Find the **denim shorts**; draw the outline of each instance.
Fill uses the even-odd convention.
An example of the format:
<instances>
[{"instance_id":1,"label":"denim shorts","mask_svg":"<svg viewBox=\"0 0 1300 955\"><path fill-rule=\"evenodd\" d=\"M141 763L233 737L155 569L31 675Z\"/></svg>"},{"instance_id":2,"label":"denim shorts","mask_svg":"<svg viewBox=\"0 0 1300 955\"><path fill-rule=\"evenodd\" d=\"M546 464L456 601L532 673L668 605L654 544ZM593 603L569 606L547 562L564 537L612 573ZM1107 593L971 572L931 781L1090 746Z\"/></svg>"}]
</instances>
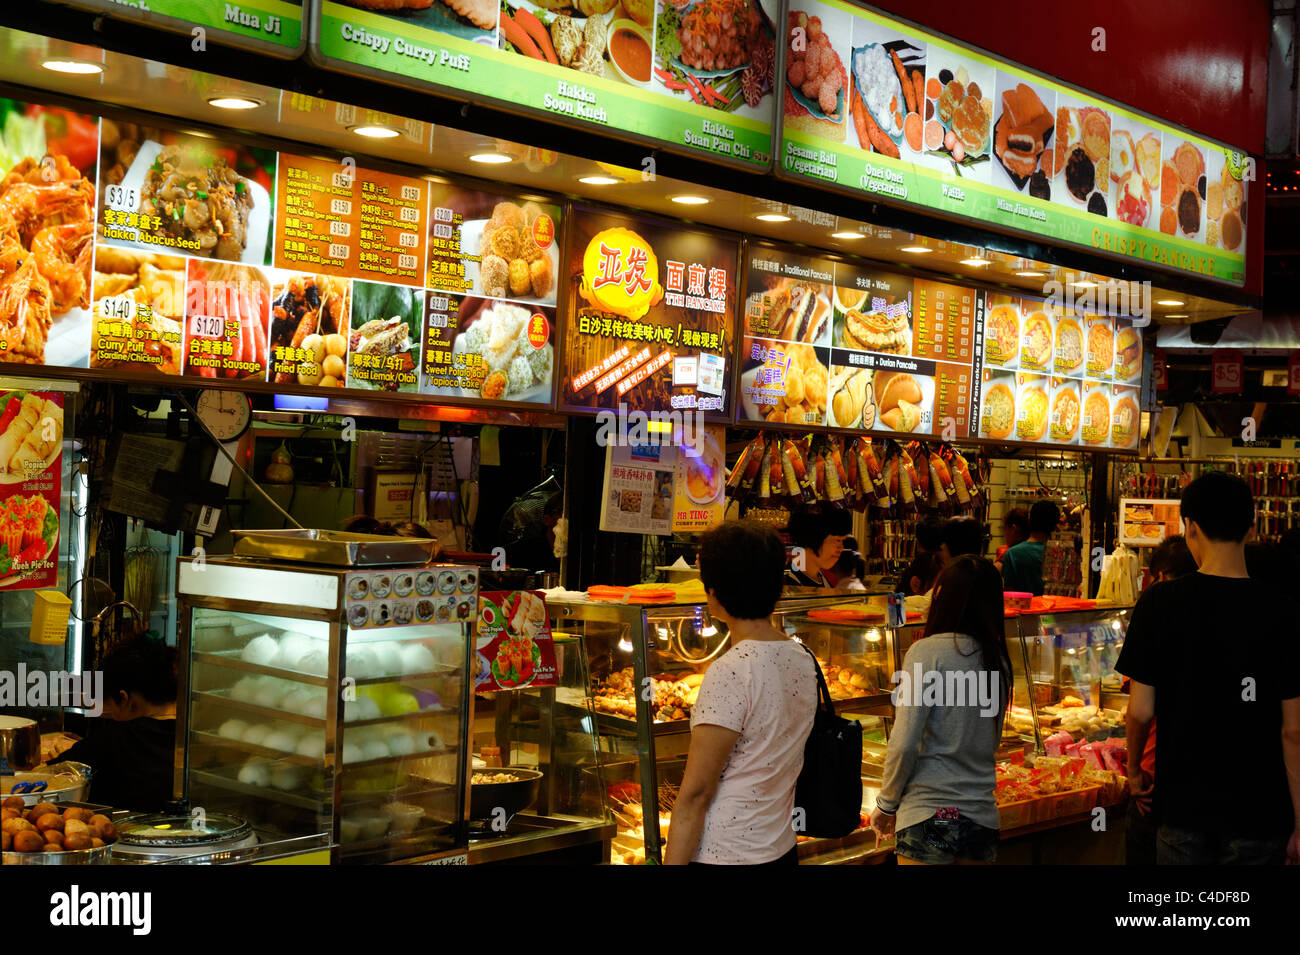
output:
<instances>
[{"instance_id":1,"label":"denim shorts","mask_svg":"<svg viewBox=\"0 0 1300 955\"><path fill-rule=\"evenodd\" d=\"M937 814L922 822L897 831L895 850L897 854L919 863L939 865L953 863L958 859L982 863L991 863L995 861L999 835L998 830L982 826L954 813L955 818L942 818Z\"/></svg>"}]
</instances>

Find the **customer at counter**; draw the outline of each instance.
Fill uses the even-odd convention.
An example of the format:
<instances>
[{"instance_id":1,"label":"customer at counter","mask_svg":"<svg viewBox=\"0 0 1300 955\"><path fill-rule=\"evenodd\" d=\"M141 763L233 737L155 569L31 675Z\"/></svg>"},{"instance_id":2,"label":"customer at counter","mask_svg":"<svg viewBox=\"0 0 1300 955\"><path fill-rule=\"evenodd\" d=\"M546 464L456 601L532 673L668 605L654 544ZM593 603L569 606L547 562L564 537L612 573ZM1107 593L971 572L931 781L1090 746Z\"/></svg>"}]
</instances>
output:
<instances>
[{"instance_id":1,"label":"customer at counter","mask_svg":"<svg viewBox=\"0 0 1300 955\"><path fill-rule=\"evenodd\" d=\"M73 761L88 764L92 771L90 797L97 803L138 811L162 811L173 794L174 755L176 744L176 707L177 685L175 651L159 640L138 636L119 645L107 655L102 664L104 698L103 717L92 721L86 737L60 754L59 761Z\"/></svg>"},{"instance_id":2,"label":"customer at counter","mask_svg":"<svg viewBox=\"0 0 1300 955\"><path fill-rule=\"evenodd\" d=\"M1022 508L1013 508L1006 513L1003 518L1003 535L1005 543L997 548L995 559L995 564L1001 573L1003 558L1007 549L1029 539L1029 524L1028 513Z\"/></svg>"},{"instance_id":3,"label":"customer at counter","mask_svg":"<svg viewBox=\"0 0 1300 955\"><path fill-rule=\"evenodd\" d=\"M981 523L970 517L954 517L945 521L942 527L940 552L945 564L962 555L982 555L984 547L985 528Z\"/></svg>"},{"instance_id":4,"label":"customer at counter","mask_svg":"<svg viewBox=\"0 0 1300 955\"><path fill-rule=\"evenodd\" d=\"M963 554L945 568L936 585L924 636L908 649L902 668L904 678L917 674L906 686L901 682L894 695L896 717L888 745L881 788L869 825L882 836L896 831L896 853L901 864L981 864L995 861L999 832L999 813L994 797L996 754L1011 687L1011 670L1005 640L1002 587L991 560ZM923 674L941 676L940 688L970 687L959 699L935 699Z\"/></svg>"},{"instance_id":5,"label":"customer at counter","mask_svg":"<svg viewBox=\"0 0 1300 955\"><path fill-rule=\"evenodd\" d=\"M1254 500L1245 481L1224 471L1211 471L1192 481L1183 491L1180 506L1188 548L1199 567L1197 573L1152 585L1135 606L1115 670L1131 679L1127 718L1128 775L1136 798L1144 785L1140 762L1151 724L1158 717L1161 728L1156 755L1160 782L1154 793L1159 820L1156 852L1157 864L1220 865L1300 863L1300 646L1293 634L1298 607L1290 596L1249 578L1244 543L1255 522ZM1228 788L1207 806L1205 787L1206 754L1229 754Z\"/></svg>"},{"instance_id":6,"label":"customer at counter","mask_svg":"<svg viewBox=\"0 0 1300 955\"><path fill-rule=\"evenodd\" d=\"M843 550L844 541L851 531L851 517L847 512L836 510L797 512L791 516L785 531L797 548L785 573L785 582L789 585L834 588L837 583L835 568Z\"/></svg>"},{"instance_id":7,"label":"customer at counter","mask_svg":"<svg viewBox=\"0 0 1300 955\"><path fill-rule=\"evenodd\" d=\"M791 826L796 784L817 705L815 665L802 645L771 624L770 616L782 591L784 548L774 530L753 522L727 522L700 537L699 566L711 616L727 625L733 646L707 669L691 718L692 735L683 780L675 803L665 864L796 865L798 860L795 834Z\"/></svg>"},{"instance_id":8,"label":"customer at counter","mask_svg":"<svg viewBox=\"0 0 1300 955\"><path fill-rule=\"evenodd\" d=\"M1030 510L1029 517L1030 534L1028 539L1008 549L1003 556L1001 571L1005 590L1015 592L1027 592L1040 597L1044 591L1042 572L1046 541L1054 531L1060 519L1060 508L1050 501L1041 500L1035 503Z\"/></svg>"},{"instance_id":9,"label":"customer at counter","mask_svg":"<svg viewBox=\"0 0 1300 955\"><path fill-rule=\"evenodd\" d=\"M1155 779L1156 721L1153 717L1140 762L1140 772L1137 780L1130 774L1130 789L1133 798L1129 801L1126 824L1126 865L1156 865L1156 834L1159 824L1154 808L1152 795ZM1148 568L1148 586L1196 573L1197 565L1181 535L1175 535L1167 538L1153 549ZM1129 693L1130 685L1126 679L1122 688L1125 693Z\"/></svg>"}]
</instances>

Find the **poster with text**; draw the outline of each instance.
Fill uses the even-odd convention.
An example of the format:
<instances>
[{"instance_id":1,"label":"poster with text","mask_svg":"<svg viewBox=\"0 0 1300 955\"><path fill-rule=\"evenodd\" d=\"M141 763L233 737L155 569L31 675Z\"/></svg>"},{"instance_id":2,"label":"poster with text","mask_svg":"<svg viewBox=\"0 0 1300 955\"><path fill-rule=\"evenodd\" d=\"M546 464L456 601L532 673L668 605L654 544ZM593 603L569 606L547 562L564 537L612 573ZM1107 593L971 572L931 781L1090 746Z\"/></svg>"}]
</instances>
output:
<instances>
[{"instance_id":1,"label":"poster with text","mask_svg":"<svg viewBox=\"0 0 1300 955\"><path fill-rule=\"evenodd\" d=\"M52 587L57 581L57 560L64 429L63 394L14 390L0 393L0 577L0 591Z\"/></svg>"},{"instance_id":2,"label":"poster with text","mask_svg":"<svg viewBox=\"0 0 1300 955\"><path fill-rule=\"evenodd\" d=\"M566 270L568 313L562 348L563 371L561 405L581 409L619 409L646 412L707 412L725 415L730 409L728 382L734 348L731 338L735 324L739 243L734 238L697 231L670 221L620 215L577 207L570 230L571 242Z\"/></svg>"},{"instance_id":3,"label":"poster with text","mask_svg":"<svg viewBox=\"0 0 1300 955\"><path fill-rule=\"evenodd\" d=\"M479 594L479 618L475 641L474 688L476 692L485 692L557 685L559 676L551 629L544 596L540 591L484 591Z\"/></svg>"},{"instance_id":4,"label":"poster with text","mask_svg":"<svg viewBox=\"0 0 1300 955\"><path fill-rule=\"evenodd\" d=\"M603 531L659 535L667 535L673 531L674 486L677 461L677 447L656 444L635 445L607 445L599 528Z\"/></svg>"}]
</instances>

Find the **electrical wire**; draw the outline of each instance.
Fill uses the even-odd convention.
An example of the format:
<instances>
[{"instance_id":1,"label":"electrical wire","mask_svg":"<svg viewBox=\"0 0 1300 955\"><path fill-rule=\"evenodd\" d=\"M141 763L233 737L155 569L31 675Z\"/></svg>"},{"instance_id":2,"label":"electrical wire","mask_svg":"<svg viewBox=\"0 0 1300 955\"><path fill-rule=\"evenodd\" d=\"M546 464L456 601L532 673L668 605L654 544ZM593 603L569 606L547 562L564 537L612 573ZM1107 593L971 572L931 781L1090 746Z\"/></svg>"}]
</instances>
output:
<instances>
[{"instance_id":1,"label":"electrical wire","mask_svg":"<svg viewBox=\"0 0 1300 955\"><path fill-rule=\"evenodd\" d=\"M303 525L298 522L291 514L279 505L261 486L252 475L241 466L218 439L211 432L190 403L178 390L171 393L178 399L191 415L191 419L197 423L203 432L213 443L220 452L245 478L254 489L265 498L267 502L297 529L304 529Z\"/></svg>"}]
</instances>

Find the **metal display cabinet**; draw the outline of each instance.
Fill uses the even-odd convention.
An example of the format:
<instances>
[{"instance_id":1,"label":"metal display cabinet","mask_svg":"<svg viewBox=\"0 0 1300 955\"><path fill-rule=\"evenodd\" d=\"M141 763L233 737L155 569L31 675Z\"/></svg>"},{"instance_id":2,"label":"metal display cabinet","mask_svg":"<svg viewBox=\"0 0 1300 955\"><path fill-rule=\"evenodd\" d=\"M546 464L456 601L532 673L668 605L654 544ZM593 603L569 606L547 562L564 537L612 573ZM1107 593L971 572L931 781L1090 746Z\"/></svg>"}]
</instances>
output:
<instances>
[{"instance_id":1,"label":"metal display cabinet","mask_svg":"<svg viewBox=\"0 0 1300 955\"><path fill-rule=\"evenodd\" d=\"M358 568L230 557L178 561L179 655L175 796L189 807L235 815L250 822L264 841L325 834L333 863L382 863L464 858L467 851L468 745L471 705L468 674L477 609L478 568L428 564Z\"/></svg>"}]
</instances>

